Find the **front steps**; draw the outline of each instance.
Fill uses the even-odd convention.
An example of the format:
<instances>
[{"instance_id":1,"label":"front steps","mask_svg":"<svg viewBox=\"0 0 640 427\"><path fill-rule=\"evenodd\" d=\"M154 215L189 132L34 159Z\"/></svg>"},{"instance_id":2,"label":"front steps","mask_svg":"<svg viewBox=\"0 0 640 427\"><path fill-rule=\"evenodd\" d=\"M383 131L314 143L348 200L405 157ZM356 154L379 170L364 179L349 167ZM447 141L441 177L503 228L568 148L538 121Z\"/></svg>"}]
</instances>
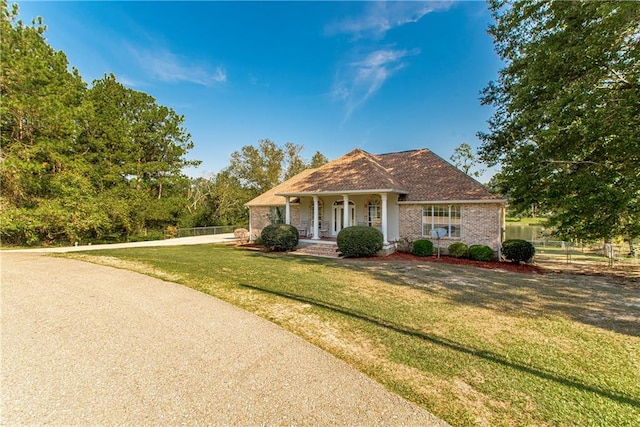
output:
<instances>
[{"instance_id":1,"label":"front steps","mask_svg":"<svg viewBox=\"0 0 640 427\"><path fill-rule=\"evenodd\" d=\"M303 241L301 240L296 251L292 252L293 254L297 254L339 259L342 256L338 250L338 247L335 241ZM384 248L375 255L377 256L384 257L389 255L396 251L396 248L394 244L388 244L383 247Z\"/></svg>"},{"instance_id":2,"label":"front steps","mask_svg":"<svg viewBox=\"0 0 640 427\"><path fill-rule=\"evenodd\" d=\"M297 254L314 256L330 258L339 258L338 248L337 244L333 242L313 243L306 243L300 242L297 250L292 253Z\"/></svg>"}]
</instances>

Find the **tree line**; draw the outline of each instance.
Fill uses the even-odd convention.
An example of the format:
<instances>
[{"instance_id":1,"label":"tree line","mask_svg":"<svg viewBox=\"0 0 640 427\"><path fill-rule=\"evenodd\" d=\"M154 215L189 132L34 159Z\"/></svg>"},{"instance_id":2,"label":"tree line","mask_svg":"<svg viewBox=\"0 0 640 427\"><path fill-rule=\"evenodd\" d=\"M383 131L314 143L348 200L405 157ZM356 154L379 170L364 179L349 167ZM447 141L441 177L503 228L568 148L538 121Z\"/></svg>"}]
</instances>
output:
<instances>
[{"instance_id":1,"label":"tree line","mask_svg":"<svg viewBox=\"0 0 640 427\"><path fill-rule=\"evenodd\" d=\"M158 104L151 95L125 87L112 73L87 85L76 68L70 67L65 52L54 50L44 39L46 27L40 17L27 26L18 17L18 6L2 1L0 56L2 60L0 79L0 237L4 244L32 245L113 240L118 241L157 237L169 226L247 225L249 215L243 204L272 186L310 166L316 166L328 161L319 151L309 163L301 157L303 146L288 143L281 147L269 140L260 140L256 146L246 146L231 156L231 165L209 178L191 178L182 173L185 167L199 165L199 161L187 160L186 155L194 144L184 125L184 117L168 107Z\"/></svg>"},{"instance_id":2,"label":"tree line","mask_svg":"<svg viewBox=\"0 0 640 427\"><path fill-rule=\"evenodd\" d=\"M482 103L493 106L495 111L489 123L489 132L478 134L482 141L481 159L490 165L501 164L502 170L491 182L508 199L513 212L526 212L532 205L549 218L549 222L562 239L609 240L622 236L631 243L640 237L640 10L637 2L577 2L529 0L492 0L488 2L495 22L489 28L496 51L506 64L496 80L483 90Z\"/></svg>"}]
</instances>

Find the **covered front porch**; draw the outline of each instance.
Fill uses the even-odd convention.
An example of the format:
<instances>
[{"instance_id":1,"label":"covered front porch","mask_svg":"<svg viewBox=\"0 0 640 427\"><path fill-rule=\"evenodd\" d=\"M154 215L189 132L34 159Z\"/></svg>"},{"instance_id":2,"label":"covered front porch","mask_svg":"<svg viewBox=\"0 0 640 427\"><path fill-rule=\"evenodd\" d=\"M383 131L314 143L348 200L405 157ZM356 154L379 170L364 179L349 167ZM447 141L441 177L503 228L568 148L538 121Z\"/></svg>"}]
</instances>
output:
<instances>
[{"instance_id":1,"label":"covered front porch","mask_svg":"<svg viewBox=\"0 0 640 427\"><path fill-rule=\"evenodd\" d=\"M293 225L299 229L301 239L315 241L335 239L340 231L344 228L355 225L370 226L379 229L382 233L385 247L391 241L398 238L398 209L397 205L398 195L394 193L380 192L381 193L362 192L358 193L350 193L286 194L277 194L285 198L284 223Z\"/></svg>"}]
</instances>

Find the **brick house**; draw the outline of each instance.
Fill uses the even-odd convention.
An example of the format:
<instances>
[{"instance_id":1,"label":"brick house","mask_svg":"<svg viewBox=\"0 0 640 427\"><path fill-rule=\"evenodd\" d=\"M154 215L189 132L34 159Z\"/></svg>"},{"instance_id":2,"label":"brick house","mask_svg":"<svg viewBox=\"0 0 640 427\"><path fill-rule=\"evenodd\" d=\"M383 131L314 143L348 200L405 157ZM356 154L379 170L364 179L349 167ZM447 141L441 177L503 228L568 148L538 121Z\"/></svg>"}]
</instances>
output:
<instances>
[{"instance_id":1,"label":"brick house","mask_svg":"<svg viewBox=\"0 0 640 427\"><path fill-rule=\"evenodd\" d=\"M387 253L393 251L395 241L406 238L413 241L423 238L433 239L434 230L439 229L442 235L441 246L445 249L450 243L461 241L469 245L484 244L498 252L503 237L505 200L488 192L485 187L427 149L373 155L362 150L357 149L318 168L306 170L250 201L246 205L250 211L250 235L255 239L266 225L276 222L284 222L298 227L302 239L316 240L335 237L342 228L352 225L364 225L378 228L382 232Z\"/></svg>"}]
</instances>

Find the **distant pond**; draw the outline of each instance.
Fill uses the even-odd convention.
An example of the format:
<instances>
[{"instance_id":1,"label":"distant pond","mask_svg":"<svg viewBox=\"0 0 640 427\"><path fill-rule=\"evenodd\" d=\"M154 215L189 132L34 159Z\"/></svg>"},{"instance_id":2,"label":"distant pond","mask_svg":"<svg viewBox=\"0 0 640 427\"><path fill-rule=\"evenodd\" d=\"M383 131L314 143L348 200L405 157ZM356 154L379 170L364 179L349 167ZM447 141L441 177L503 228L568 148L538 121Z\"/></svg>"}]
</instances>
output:
<instances>
[{"instance_id":1,"label":"distant pond","mask_svg":"<svg viewBox=\"0 0 640 427\"><path fill-rule=\"evenodd\" d=\"M529 225L527 224L510 224L508 221L506 224L505 239L520 239L530 241L537 241L543 238L542 234L544 227L540 225L536 224Z\"/></svg>"}]
</instances>

